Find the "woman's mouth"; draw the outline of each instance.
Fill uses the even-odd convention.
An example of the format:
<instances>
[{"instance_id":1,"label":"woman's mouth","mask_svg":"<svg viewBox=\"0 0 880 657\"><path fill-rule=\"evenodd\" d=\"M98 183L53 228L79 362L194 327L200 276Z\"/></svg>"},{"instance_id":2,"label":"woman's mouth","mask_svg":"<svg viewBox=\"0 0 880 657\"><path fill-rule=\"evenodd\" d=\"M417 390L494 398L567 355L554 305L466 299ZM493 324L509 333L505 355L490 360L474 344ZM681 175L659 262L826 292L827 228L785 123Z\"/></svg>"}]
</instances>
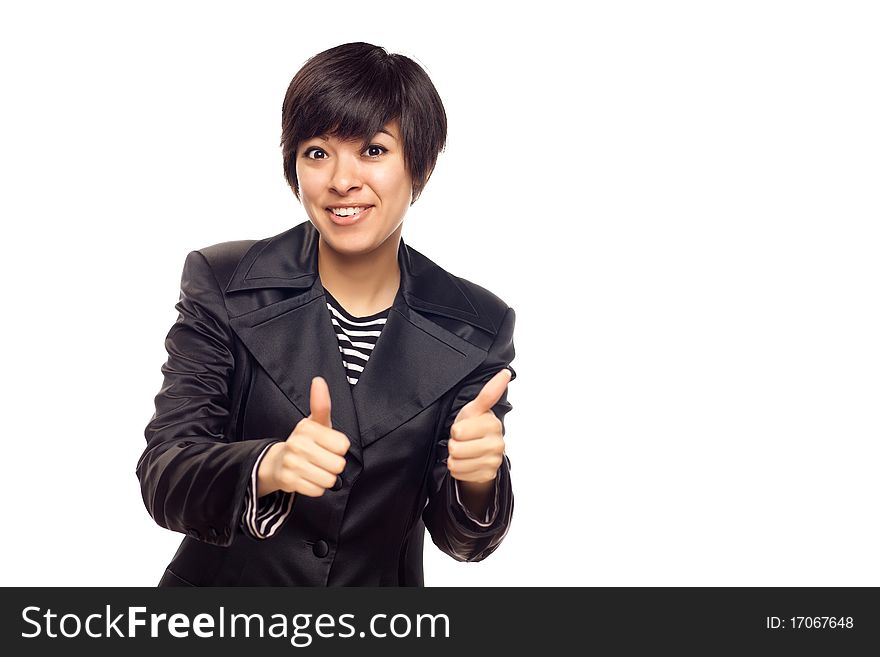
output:
<instances>
[{"instance_id":1,"label":"woman's mouth","mask_svg":"<svg viewBox=\"0 0 880 657\"><path fill-rule=\"evenodd\" d=\"M326 208L325 210L334 224L342 226L348 226L363 220L368 216L370 209L374 206L349 206L343 207Z\"/></svg>"}]
</instances>

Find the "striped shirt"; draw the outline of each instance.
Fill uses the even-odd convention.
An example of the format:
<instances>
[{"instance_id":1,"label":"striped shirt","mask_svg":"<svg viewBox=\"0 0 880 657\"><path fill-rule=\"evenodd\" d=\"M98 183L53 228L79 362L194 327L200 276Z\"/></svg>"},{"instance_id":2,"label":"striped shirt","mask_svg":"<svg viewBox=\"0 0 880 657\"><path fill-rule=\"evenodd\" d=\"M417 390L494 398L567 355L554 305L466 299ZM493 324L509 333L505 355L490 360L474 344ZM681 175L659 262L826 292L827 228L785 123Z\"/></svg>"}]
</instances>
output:
<instances>
[{"instance_id":1,"label":"striped shirt","mask_svg":"<svg viewBox=\"0 0 880 657\"><path fill-rule=\"evenodd\" d=\"M365 317L355 317L343 308L330 293L325 290L327 305L336 334L343 363L349 383L353 386L357 383L371 355L390 312L390 308Z\"/></svg>"},{"instance_id":2,"label":"striped shirt","mask_svg":"<svg viewBox=\"0 0 880 657\"><path fill-rule=\"evenodd\" d=\"M332 324L337 337L338 346L349 384L353 388L357 383L373 351L390 312L390 308L365 317L352 316L325 288L325 300ZM283 524L291 512L294 494L279 490L259 498L256 496L257 486L257 472L264 456L272 445L268 445L259 456L252 470L246 493L245 506L241 520L243 529L253 537L263 539L273 536ZM486 521L497 514L498 482L497 476L493 507L487 510L484 520L476 519L461 501L457 481L455 487L457 502L469 518L481 526L487 527L492 524Z\"/></svg>"}]
</instances>

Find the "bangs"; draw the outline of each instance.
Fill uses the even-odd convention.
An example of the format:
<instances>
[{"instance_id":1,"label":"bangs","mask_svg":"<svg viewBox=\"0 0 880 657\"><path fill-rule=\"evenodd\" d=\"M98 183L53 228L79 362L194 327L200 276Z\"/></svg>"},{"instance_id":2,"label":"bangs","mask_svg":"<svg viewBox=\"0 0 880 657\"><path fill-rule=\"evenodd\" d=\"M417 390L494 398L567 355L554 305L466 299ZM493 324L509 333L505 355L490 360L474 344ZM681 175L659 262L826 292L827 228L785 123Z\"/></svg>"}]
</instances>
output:
<instances>
[{"instance_id":1,"label":"bangs","mask_svg":"<svg viewBox=\"0 0 880 657\"><path fill-rule=\"evenodd\" d=\"M321 82L310 89L310 97L300 98L291 118L295 127L291 135L293 143L297 144L317 136L330 135L343 140L360 140L364 147L390 121L401 117L401 96L398 79L391 70L364 66L364 70L346 70L339 74L325 77Z\"/></svg>"}]
</instances>

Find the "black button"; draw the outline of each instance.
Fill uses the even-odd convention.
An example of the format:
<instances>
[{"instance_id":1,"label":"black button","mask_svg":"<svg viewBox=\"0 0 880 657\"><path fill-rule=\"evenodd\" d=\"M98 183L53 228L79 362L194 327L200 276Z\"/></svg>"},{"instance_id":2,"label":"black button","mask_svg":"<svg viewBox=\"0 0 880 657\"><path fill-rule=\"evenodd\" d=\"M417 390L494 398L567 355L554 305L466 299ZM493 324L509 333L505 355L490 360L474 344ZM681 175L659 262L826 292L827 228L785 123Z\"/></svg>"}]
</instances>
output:
<instances>
[{"instance_id":1,"label":"black button","mask_svg":"<svg viewBox=\"0 0 880 657\"><path fill-rule=\"evenodd\" d=\"M193 444L193 442L191 441L183 441L179 443L178 442L178 447L183 448Z\"/></svg>"},{"instance_id":2,"label":"black button","mask_svg":"<svg viewBox=\"0 0 880 657\"><path fill-rule=\"evenodd\" d=\"M329 553L329 547L327 543L323 540L318 540L313 547L313 551L316 556L320 558L326 557Z\"/></svg>"},{"instance_id":3,"label":"black button","mask_svg":"<svg viewBox=\"0 0 880 657\"><path fill-rule=\"evenodd\" d=\"M200 534L197 529L193 528L188 528L187 532L192 538L196 539L200 539Z\"/></svg>"},{"instance_id":4,"label":"black button","mask_svg":"<svg viewBox=\"0 0 880 657\"><path fill-rule=\"evenodd\" d=\"M209 530L209 534L210 538L215 539L218 537L218 533L216 529L214 527L210 527Z\"/></svg>"},{"instance_id":5,"label":"black button","mask_svg":"<svg viewBox=\"0 0 880 657\"><path fill-rule=\"evenodd\" d=\"M333 491L337 491L341 489L343 485L343 481L341 476L337 475L336 481L330 490Z\"/></svg>"}]
</instances>

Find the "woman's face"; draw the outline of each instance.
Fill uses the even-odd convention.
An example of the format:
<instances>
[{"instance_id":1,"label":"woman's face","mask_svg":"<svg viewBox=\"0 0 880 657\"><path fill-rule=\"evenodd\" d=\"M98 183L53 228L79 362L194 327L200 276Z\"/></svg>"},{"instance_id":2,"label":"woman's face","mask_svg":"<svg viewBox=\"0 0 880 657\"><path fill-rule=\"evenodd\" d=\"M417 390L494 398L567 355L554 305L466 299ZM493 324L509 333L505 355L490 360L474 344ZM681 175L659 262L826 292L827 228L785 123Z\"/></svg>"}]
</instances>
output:
<instances>
[{"instance_id":1,"label":"woman's face","mask_svg":"<svg viewBox=\"0 0 880 657\"><path fill-rule=\"evenodd\" d=\"M372 252L400 227L412 199L412 180L405 166L399 125L396 120L389 123L369 141L367 148L361 151L361 140L343 141L329 135L317 136L299 143L296 153L296 173L299 183L301 201L309 217L328 246L341 254L360 255Z\"/></svg>"}]
</instances>

